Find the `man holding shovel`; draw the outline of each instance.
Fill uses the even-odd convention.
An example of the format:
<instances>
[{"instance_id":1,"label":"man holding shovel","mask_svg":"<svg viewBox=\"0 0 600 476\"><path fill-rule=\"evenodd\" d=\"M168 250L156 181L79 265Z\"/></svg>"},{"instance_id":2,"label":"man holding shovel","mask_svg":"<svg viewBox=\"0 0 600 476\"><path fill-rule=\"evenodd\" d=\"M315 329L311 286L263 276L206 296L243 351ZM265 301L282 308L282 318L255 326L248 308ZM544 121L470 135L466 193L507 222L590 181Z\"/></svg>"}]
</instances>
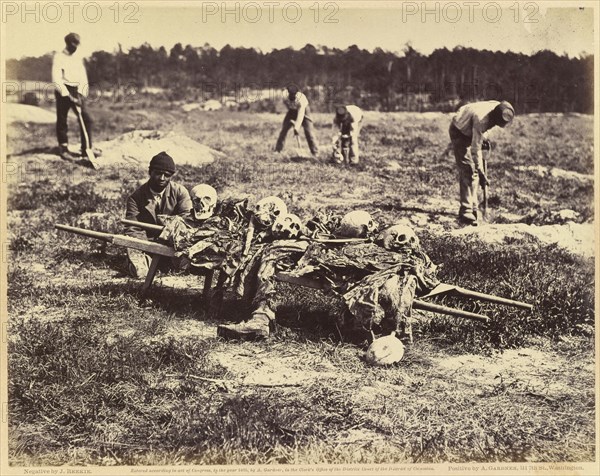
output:
<instances>
[{"instance_id":1,"label":"man holding shovel","mask_svg":"<svg viewBox=\"0 0 600 476\"><path fill-rule=\"evenodd\" d=\"M449 132L459 174L460 198L459 221L466 224L477 225L477 213L478 207L477 190L480 183L487 198L487 187L489 183L487 176L487 169L483 155L483 148L489 148L489 143L483 134L495 126L504 128L512 122L515 114L513 106L508 101L482 101L464 105L458 111L451 121Z\"/></svg>"},{"instance_id":2,"label":"man holding shovel","mask_svg":"<svg viewBox=\"0 0 600 476\"><path fill-rule=\"evenodd\" d=\"M306 139L312 155L316 158L318 155L318 145L315 136L313 122L310 116L309 105L308 100L304 94L299 91L298 87L292 85L287 88L287 94L284 98L284 103L288 109L283 121L282 128L275 147L275 152L281 152L283 148L289 129L293 127L297 145L299 146L299 136L300 128L304 129Z\"/></svg>"},{"instance_id":3,"label":"man holding shovel","mask_svg":"<svg viewBox=\"0 0 600 476\"><path fill-rule=\"evenodd\" d=\"M66 46L64 50L55 53L52 66L52 79L55 89L57 119L56 130L59 147L59 153L62 158L74 161L77 157L68 150L68 133L67 118L70 108L74 111L78 118L81 136L81 155L92 159L95 155L99 155L98 151L92 151L92 145L91 126L92 122L87 110L85 102L89 86L86 71L82 58L76 53L80 42L80 36L76 33L70 33L64 38Z\"/></svg>"}]
</instances>

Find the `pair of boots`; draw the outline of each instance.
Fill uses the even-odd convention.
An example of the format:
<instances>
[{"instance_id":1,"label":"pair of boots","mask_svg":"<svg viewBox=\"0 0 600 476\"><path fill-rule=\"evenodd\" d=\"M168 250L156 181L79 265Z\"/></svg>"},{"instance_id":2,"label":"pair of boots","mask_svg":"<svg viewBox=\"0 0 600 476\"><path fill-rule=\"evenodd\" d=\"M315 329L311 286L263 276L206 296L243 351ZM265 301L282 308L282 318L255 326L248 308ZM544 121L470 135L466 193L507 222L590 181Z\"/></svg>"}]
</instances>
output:
<instances>
[{"instance_id":1,"label":"pair of boots","mask_svg":"<svg viewBox=\"0 0 600 476\"><path fill-rule=\"evenodd\" d=\"M75 154L69 150L67 145L61 144L58 149L59 155L64 160L74 161L81 158L86 156L86 150L81 150L79 154ZM92 147L91 149L96 157L101 156L101 151L98 149Z\"/></svg>"}]
</instances>

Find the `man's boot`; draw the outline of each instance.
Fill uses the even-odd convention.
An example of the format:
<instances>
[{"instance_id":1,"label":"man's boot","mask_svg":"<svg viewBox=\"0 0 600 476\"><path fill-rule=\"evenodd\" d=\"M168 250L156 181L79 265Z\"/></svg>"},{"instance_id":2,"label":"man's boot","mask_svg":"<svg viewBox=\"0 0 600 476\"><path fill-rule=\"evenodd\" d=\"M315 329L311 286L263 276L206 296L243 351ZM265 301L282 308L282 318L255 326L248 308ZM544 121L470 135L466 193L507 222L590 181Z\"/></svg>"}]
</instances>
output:
<instances>
[{"instance_id":1,"label":"man's boot","mask_svg":"<svg viewBox=\"0 0 600 476\"><path fill-rule=\"evenodd\" d=\"M78 158L74 153L70 152L67 145L61 144L59 147L59 154L62 159L70 161L74 161L78 160L79 156Z\"/></svg>"},{"instance_id":2,"label":"man's boot","mask_svg":"<svg viewBox=\"0 0 600 476\"><path fill-rule=\"evenodd\" d=\"M220 325L217 329L217 336L227 339L254 340L263 339L269 337L273 320L263 311L255 311L252 315L251 319L237 324Z\"/></svg>"},{"instance_id":3,"label":"man's boot","mask_svg":"<svg viewBox=\"0 0 600 476\"><path fill-rule=\"evenodd\" d=\"M459 220L461 223L473 225L477 225L477 219L475 215L470 211L462 211L460 212L459 213Z\"/></svg>"}]
</instances>

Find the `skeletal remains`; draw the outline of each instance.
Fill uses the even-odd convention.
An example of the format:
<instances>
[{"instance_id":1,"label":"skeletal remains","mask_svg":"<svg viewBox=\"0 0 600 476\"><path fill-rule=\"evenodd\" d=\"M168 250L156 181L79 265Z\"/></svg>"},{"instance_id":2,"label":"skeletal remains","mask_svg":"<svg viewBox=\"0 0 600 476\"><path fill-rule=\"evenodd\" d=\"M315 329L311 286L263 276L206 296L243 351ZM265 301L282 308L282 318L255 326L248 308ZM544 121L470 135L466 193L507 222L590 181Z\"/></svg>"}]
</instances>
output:
<instances>
[{"instance_id":1,"label":"skeletal remains","mask_svg":"<svg viewBox=\"0 0 600 476\"><path fill-rule=\"evenodd\" d=\"M191 189L190 194L193 206L193 215L196 220L204 220L209 218L213 215L217 202L218 195L215 189L211 186L207 184L200 184Z\"/></svg>"},{"instance_id":2,"label":"skeletal remains","mask_svg":"<svg viewBox=\"0 0 600 476\"><path fill-rule=\"evenodd\" d=\"M340 223L337 233L340 236L350 238L365 238L368 234L372 233L377 229L378 225L372 218L368 212L361 210L355 210L345 214Z\"/></svg>"},{"instance_id":3,"label":"skeletal remains","mask_svg":"<svg viewBox=\"0 0 600 476\"><path fill-rule=\"evenodd\" d=\"M257 222L264 227L272 227L278 217L287 214L287 207L283 200L275 196L269 196L257 201L254 216Z\"/></svg>"},{"instance_id":4,"label":"skeletal remains","mask_svg":"<svg viewBox=\"0 0 600 476\"><path fill-rule=\"evenodd\" d=\"M419 240L411 226L397 223L384 229L377 235L378 226L369 213L363 210L356 210L348 213L341 218L335 217L324 224L330 226L336 236L350 238L375 238L375 244L393 252L411 250L418 251L420 247ZM269 196L258 201L252 212L252 219L247 222L248 230L245 242L251 242L254 224L266 231L270 230L271 237L280 240L300 238L308 233L299 217L287 211L287 206L279 197ZM176 251L171 247L161 244L139 239L56 224L56 228L149 253L153 256L153 263L157 263L161 256L172 258ZM399 361L404 356L404 345L393 332L392 334L374 339L365 356L367 362L374 365L386 365ZM201 184L194 187L191 191L194 219L205 220L215 213L218 198L216 190L208 184ZM470 297L531 310L533 305L495 296L484 294L440 283L421 298L421 299L451 292L463 297ZM416 309L438 312L473 319L488 321L489 317L441 306L415 299L411 305ZM314 279L302 280L302 275L294 277L279 273L275 279L315 287ZM148 229L163 228L158 225L144 224L123 219L123 223L140 225ZM143 290L147 290L151 283L156 269L154 265L154 271L150 271L145 281ZM344 254L341 262L347 267L351 255ZM387 280L388 269L381 269L378 273ZM334 256L333 248L326 250L322 256ZM319 244L314 248L309 248L319 256L319 246L330 246ZM369 242L349 246L372 246ZM217 226L210 222L196 226ZM362 280L368 280L378 275L372 274ZM346 240L332 240L338 245ZM261 239L270 234L261 233ZM368 281L374 286L377 281ZM210 291L211 276L208 287ZM242 257L247 253L243 250ZM250 246L244 245L244 250Z\"/></svg>"},{"instance_id":5,"label":"skeletal remains","mask_svg":"<svg viewBox=\"0 0 600 476\"><path fill-rule=\"evenodd\" d=\"M397 251L407 247L414 249L418 248L419 244L419 240L414 231L410 226L402 224L396 224L385 229L378 235L375 242L386 249L392 251Z\"/></svg>"},{"instance_id":6,"label":"skeletal remains","mask_svg":"<svg viewBox=\"0 0 600 476\"><path fill-rule=\"evenodd\" d=\"M302 233L302 229L303 227L301 219L296 215L288 212L287 214L279 215L273 224L272 231L274 237L280 239L287 239L298 238Z\"/></svg>"}]
</instances>

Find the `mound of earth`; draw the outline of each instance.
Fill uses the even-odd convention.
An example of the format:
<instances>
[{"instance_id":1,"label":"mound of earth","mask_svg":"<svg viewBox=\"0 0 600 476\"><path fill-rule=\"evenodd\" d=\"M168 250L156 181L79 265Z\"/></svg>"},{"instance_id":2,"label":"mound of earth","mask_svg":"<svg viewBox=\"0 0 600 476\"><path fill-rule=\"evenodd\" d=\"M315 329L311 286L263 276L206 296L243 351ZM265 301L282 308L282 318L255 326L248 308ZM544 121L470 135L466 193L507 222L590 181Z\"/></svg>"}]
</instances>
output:
<instances>
[{"instance_id":1,"label":"mound of earth","mask_svg":"<svg viewBox=\"0 0 600 476\"><path fill-rule=\"evenodd\" d=\"M507 238L519 239L534 238L544 244L554 244L574 254L586 257L595 257L595 246L594 225L590 223L579 224L570 222L562 225L546 225L538 226L521 223L511 224L491 224L479 227L466 227L451 231L449 234L455 236L469 236L487 243L504 243Z\"/></svg>"},{"instance_id":2,"label":"mound of earth","mask_svg":"<svg viewBox=\"0 0 600 476\"><path fill-rule=\"evenodd\" d=\"M217 158L222 157L222 153L195 141L186 136L172 132L164 132L153 130L136 130L124 134L108 141L95 143L97 147L102 150L102 164L120 164L125 163L147 165L152 157L162 151L166 152L171 155L177 164L200 165L212 162Z\"/></svg>"},{"instance_id":3,"label":"mound of earth","mask_svg":"<svg viewBox=\"0 0 600 476\"><path fill-rule=\"evenodd\" d=\"M16 103L5 103L3 107L3 114L6 119L7 123L19 122L24 123L49 124L54 124L56 121L56 114L47 110L36 106Z\"/></svg>"}]
</instances>

